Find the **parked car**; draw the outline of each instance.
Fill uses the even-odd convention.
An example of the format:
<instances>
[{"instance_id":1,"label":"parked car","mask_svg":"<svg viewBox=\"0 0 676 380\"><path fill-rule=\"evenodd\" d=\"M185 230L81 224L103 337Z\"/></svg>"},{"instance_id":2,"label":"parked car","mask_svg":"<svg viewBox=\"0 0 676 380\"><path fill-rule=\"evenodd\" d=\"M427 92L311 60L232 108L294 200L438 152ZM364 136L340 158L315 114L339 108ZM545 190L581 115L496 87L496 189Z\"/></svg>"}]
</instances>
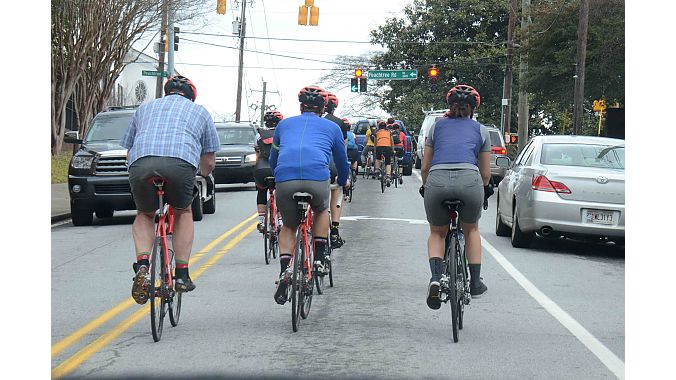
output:
<instances>
[{"instance_id":1,"label":"parked car","mask_svg":"<svg viewBox=\"0 0 676 380\"><path fill-rule=\"evenodd\" d=\"M514 161L497 190L496 235L501 236L510 236L513 247L528 247L536 233L544 236L601 237L623 245L625 233L625 200L624 187L625 179L624 140L599 137L571 136L536 136L528 143Z\"/></svg>"},{"instance_id":2,"label":"parked car","mask_svg":"<svg viewBox=\"0 0 676 380\"><path fill-rule=\"evenodd\" d=\"M491 140L491 175L495 185L497 185L505 176L507 168L501 167L496 164L496 159L499 157L507 157L507 150L505 145L504 138L499 128L493 125L489 126L486 126Z\"/></svg>"},{"instance_id":3,"label":"parked car","mask_svg":"<svg viewBox=\"0 0 676 380\"><path fill-rule=\"evenodd\" d=\"M64 141L68 143L81 144L80 149L72 157L68 172L68 185L70 196L71 217L74 225L78 226L91 225L94 212L98 218L111 218L116 210L135 210L136 206L131 193L127 168L127 150L121 147L119 143L133 117L136 107L112 107L100 113L92 120L85 137L81 139L77 131L67 132ZM215 187L212 175L207 178L196 176L195 193L193 204L193 220L202 220L202 213L211 214L215 213Z\"/></svg>"},{"instance_id":4,"label":"parked car","mask_svg":"<svg viewBox=\"0 0 676 380\"><path fill-rule=\"evenodd\" d=\"M214 172L214 176L217 184L247 183L254 181L253 170L256 163L256 155L254 147L256 134L256 128L252 123L243 121L239 122L229 122L215 123L221 144L221 148L216 154L216 166Z\"/></svg>"},{"instance_id":5,"label":"parked car","mask_svg":"<svg viewBox=\"0 0 676 380\"><path fill-rule=\"evenodd\" d=\"M361 119L354 123L353 124L353 131L356 137L356 142L358 146L359 155L359 165L361 165L361 153L365 144L365 133L370 126L376 126L377 119ZM401 166L403 175L410 176L412 173L413 166L412 157L412 147L411 134L406 128L404 123L399 120L395 121L400 124L401 130L405 133L406 137L405 152L403 157Z\"/></svg>"}]
</instances>

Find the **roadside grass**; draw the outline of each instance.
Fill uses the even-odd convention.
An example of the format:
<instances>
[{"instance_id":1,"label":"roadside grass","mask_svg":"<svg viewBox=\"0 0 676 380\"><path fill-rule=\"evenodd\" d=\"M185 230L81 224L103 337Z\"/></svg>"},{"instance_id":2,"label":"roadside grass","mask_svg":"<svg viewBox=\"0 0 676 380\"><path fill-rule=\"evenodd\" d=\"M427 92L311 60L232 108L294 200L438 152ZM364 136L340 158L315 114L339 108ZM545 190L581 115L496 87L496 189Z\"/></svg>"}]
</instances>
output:
<instances>
[{"instance_id":1,"label":"roadside grass","mask_svg":"<svg viewBox=\"0 0 676 380\"><path fill-rule=\"evenodd\" d=\"M56 156L51 157L51 184L60 183L66 183L68 177L67 173L69 164L72 156L72 151L65 151Z\"/></svg>"}]
</instances>

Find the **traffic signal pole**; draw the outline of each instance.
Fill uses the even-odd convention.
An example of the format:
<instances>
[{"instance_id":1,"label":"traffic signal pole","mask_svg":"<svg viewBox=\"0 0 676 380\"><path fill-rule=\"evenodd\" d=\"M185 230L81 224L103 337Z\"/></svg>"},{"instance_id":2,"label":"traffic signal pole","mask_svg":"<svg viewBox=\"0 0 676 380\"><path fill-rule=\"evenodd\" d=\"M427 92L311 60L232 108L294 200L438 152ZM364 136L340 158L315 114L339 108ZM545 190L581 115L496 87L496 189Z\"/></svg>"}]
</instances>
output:
<instances>
[{"instance_id":1,"label":"traffic signal pole","mask_svg":"<svg viewBox=\"0 0 676 380\"><path fill-rule=\"evenodd\" d=\"M241 1L242 6L241 13L241 20L239 32L240 37L239 56L238 83L237 90L236 105L235 120L240 122L241 118L241 111L242 89L243 69L243 65L244 47L246 26L245 19L246 0Z\"/></svg>"},{"instance_id":2,"label":"traffic signal pole","mask_svg":"<svg viewBox=\"0 0 676 380\"><path fill-rule=\"evenodd\" d=\"M167 27L168 59L167 58L168 64L167 73L168 77L174 76L174 12L172 2L171 0L168 0L168 23Z\"/></svg>"},{"instance_id":3,"label":"traffic signal pole","mask_svg":"<svg viewBox=\"0 0 676 380\"><path fill-rule=\"evenodd\" d=\"M158 66L158 70L160 73L164 72L165 66L165 54L163 41L164 35L167 29L167 24L168 20L167 15L167 0L164 0L162 4L162 16L160 36L159 62ZM164 79L161 75L156 78L156 99L163 97L163 79Z\"/></svg>"},{"instance_id":4,"label":"traffic signal pole","mask_svg":"<svg viewBox=\"0 0 676 380\"><path fill-rule=\"evenodd\" d=\"M266 106L266 88L267 82L263 81L262 101L261 104L261 118L260 125L262 128L265 124L264 123L264 118Z\"/></svg>"}]
</instances>

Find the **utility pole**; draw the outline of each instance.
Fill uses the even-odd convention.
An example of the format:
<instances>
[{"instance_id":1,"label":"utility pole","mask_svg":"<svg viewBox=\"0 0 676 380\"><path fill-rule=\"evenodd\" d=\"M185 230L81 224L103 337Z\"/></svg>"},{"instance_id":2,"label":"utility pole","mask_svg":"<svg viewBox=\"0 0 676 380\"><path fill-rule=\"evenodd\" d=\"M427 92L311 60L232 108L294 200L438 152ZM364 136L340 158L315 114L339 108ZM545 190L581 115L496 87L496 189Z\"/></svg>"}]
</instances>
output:
<instances>
[{"instance_id":1,"label":"utility pole","mask_svg":"<svg viewBox=\"0 0 676 380\"><path fill-rule=\"evenodd\" d=\"M239 31L240 38L239 55L238 83L237 90L236 105L235 120L240 122L241 110L242 87L243 71L243 64L244 48L246 25L245 18L246 0L241 0L242 9L241 10L241 21Z\"/></svg>"},{"instance_id":2,"label":"utility pole","mask_svg":"<svg viewBox=\"0 0 676 380\"><path fill-rule=\"evenodd\" d=\"M501 126L501 133L503 137L505 132L510 132L511 116L512 83L513 46L513 37L516 21L517 0L510 0L509 8L509 17L507 37L507 41L506 64L504 81L503 86L503 92Z\"/></svg>"},{"instance_id":3,"label":"utility pole","mask_svg":"<svg viewBox=\"0 0 676 380\"><path fill-rule=\"evenodd\" d=\"M158 69L160 73L164 73L165 60L165 56L163 40L165 32L166 32L168 19L167 14L167 0L163 0L162 7L162 16L160 36L159 62ZM156 80L156 99L163 96L163 76L158 76Z\"/></svg>"},{"instance_id":4,"label":"utility pole","mask_svg":"<svg viewBox=\"0 0 676 380\"><path fill-rule=\"evenodd\" d=\"M168 51L168 66L167 71L168 77L174 76L174 12L173 5L171 0L167 0L169 4L168 7L168 13L167 41Z\"/></svg>"},{"instance_id":5,"label":"utility pole","mask_svg":"<svg viewBox=\"0 0 676 380\"><path fill-rule=\"evenodd\" d=\"M267 84L264 80L263 83L262 99L261 106L261 118L260 125L261 127L264 126L264 118L266 106L265 100L266 102L266 84Z\"/></svg>"},{"instance_id":6,"label":"utility pole","mask_svg":"<svg viewBox=\"0 0 676 380\"><path fill-rule=\"evenodd\" d=\"M518 152L521 152L527 142L528 134L528 124L529 119L528 96L527 88L528 74L528 55L525 49L529 31L530 19L529 12L530 0L522 0L521 38L521 47L519 73L519 88L518 111Z\"/></svg>"},{"instance_id":7,"label":"utility pole","mask_svg":"<svg viewBox=\"0 0 676 380\"><path fill-rule=\"evenodd\" d=\"M580 0L580 7L578 33L577 55L576 64L576 73L574 93L573 126L573 134L578 135L581 130L583 117L584 103L584 91L585 71L588 22L589 4L589 0Z\"/></svg>"}]
</instances>

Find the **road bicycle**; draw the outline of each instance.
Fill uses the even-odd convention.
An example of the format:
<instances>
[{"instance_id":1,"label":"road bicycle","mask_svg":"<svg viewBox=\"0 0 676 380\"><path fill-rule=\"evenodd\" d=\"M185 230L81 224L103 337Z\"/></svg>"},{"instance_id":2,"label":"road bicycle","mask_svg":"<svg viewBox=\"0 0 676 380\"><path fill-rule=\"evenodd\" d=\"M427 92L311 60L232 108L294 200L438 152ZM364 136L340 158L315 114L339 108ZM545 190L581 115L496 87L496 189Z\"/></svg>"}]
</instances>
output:
<instances>
[{"instance_id":1,"label":"road bicycle","mask_svg":"<svg viewBox=\"0 0 676 380\"><path fill-rule=\"evenodd\" d=\"M463 322L464 306L469 304L471 300L470 287L470 282L467 258L465 253L464 236L458 221L458 209L463 206L463 202L459 200L447 200L442 202L443 206L448 209L451 220L449 231L446 237L445 244L444 264L442 276L440 283L442 294L441 301L450 303L451 310L453 342L458 342L459 330L463 329Z\"/></svg>"},{"instance_id":2,"label":"road bicycle","mask_svg":"<svg viewBox=\"0 0 676 380\"><path fill-rule=\"evenodd\" d=\"M366 165L363 174L363 178L375 178L374 157L374 153L370 150L367 154Z\"/></svg>"},{"instance_id":3,"label":"road bicycle","mask_svg":"<svg viewBox=\"0 0 676 380\"><path fill-rule=\"evenodd\" d=\"M399 183L403 185L403 177L400 170L400 163L399 165L400 159L395 155L397 154L393 154L392 161L392 180L394 183L396 188L397 188Z\"/></svg>"},{"instance_id":4,"label":"road bicycle","mask_svg":"<svg viewBox=\"0 0 676 380\"><path fill-rule=\"evenodd\" d=\"M281 226L279 213L278 215L275 199L274 177L266 177L265 182L268 189L268 200L266 206L266 211L264 219L264 229L263 233L264 243L264 251L265 263L269 264L272 258L276 258L279 249L278 240Z\"/></svg>"},{"instance_id":5,"label":"road bicycle","mask_svg":"<svg viewBox=\"0 0 676 380\"><path fill-rule=\"evenodd\" d=\"M158 342L161 338L164 318L168 311L171 325L175 327L179 322L182 300L182 292L175 292L173 275L175 267L174 251L169 246L169 236L173 235L174 217L174 210L169 204L164 202L164 189L166 182L162 177L154 176L147 181L154 185L159 199L159 206L156 216L155 239L153 244L149 269L150 279L148 286L150 305L151 328L154 341Z\"/></svg>"},{"instance_id":6,"label":"road bicycle","mask_svg":"<svg viewBox=\"0 0 676 380\"><path fill-rule=\"evenodd\" d=\"M385 187L387 187L386 181L385 168L385 157L383 153L381 153L380 157L380 161L379 176L381 188L381 192L384 193L385 189Z\"/></svg>"},{"instance_id":7,"label":"road bicycle","mask_svg":"<svg viewBox=\"0 0 676 380\"><path fill-rule=\"evenodd\" d=\"M293 199L298 202L298 210L300 222L296 236L296 242L294 251L289 266L292 270L291 282L292 326L294 332L297 332L300 324L300 319L306 319L309 314L312 300L315 277L313 271L313 247L311 235L312 215L312 211L309 205L312 198L311 194L302 192L298 192L293 194Z\"/></svg>"},{"instance_id":8,"label":"road bicycle","mask_svg":"<svg viewBox=\"0 0 676 380\"><path fill-rule=\"evenodd\" d=\"M351 168L350 173L350 187L344 193L344 199L349 202L351 203L352 202L353 192L357 176L356 171L356 169Z\"/></svg>"}]
</instances>

